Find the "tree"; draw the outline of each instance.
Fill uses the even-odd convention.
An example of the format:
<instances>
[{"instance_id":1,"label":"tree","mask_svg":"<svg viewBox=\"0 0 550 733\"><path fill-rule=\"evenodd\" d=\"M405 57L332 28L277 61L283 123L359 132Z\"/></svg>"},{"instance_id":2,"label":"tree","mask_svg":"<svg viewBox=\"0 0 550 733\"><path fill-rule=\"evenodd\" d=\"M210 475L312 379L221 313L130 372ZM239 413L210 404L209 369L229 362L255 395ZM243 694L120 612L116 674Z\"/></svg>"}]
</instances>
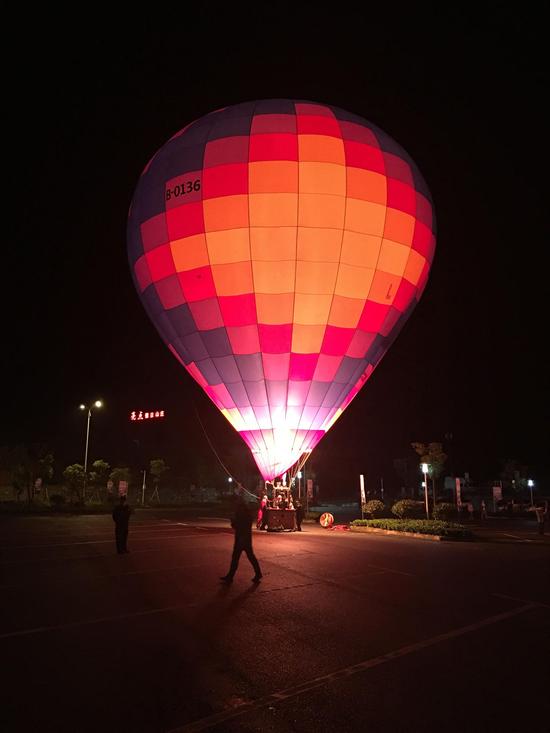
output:
<instances>
[{"instance_id":1,"label":"tree","mask_svg":"<svg viewBox=\"0 0 550 733\"><path fill-rule=\"evenodd\" d=\"M110 471L110 464L101 459L95 460L92 465L92 470L90 473L90 482L97 488L105 487Z\"/></svg>"},{"instance_id":2,"label":"tree","mask_svg":"<svg viewBox=\"0 0 550 733\"><path fill-rule=\"evenodd\" d=\"M397 458L393 460L393 466L397 475L401 480L401 487L407 492L411 486L415 486L414 492L416 492L416 484L415 482L417 466L413 458L408 456L401 458Z\"/></svg>"},{"instance_id":3,"label":"tree","mask_svg":"<svg viewBox=\"0 0 550 733\"><path fill-rule=\"evenodd\" d=\"M18 501L22 491L26 490L29 504L33 502L36 480L41 478L44 483L52 478L54 458L45 445L38 443L28 446L20 445L10 450L5 458L9 467L11 483Z\"/></svg>"},{"instance_id":4,"label":"tree","mask_svg":"<svg viewBox=\"0 0 550 733\"><path fill-rule=\"evenodd\" d=\"M23 492L28 485L27 478L27 473L23 464L19 463L12 466L10 470L10 482L13 489L16 501L19 501Z\"/></svg>"},{"instance_id":5,"label":"tree","mask_svg":"<svg viewBox=\"0 0 550 733\"><path fill-rule=\"evenodd\" d=\"M170 469L165 463L164 459L159 458L150 460L150 473L153 477L154 486L157 491L160 483L161 476Z\"/></svg>"},{"instance_id":6,"label":"tree","mask_svg":"<svg viewBox=\"0 0 550 733\"><path fill-rule=\"evenodd\" d=\"M207 459L201 455L197 455L194 465L194 481L198 486L205 487L215 486L218 482L223 473L217 461Z\"/></svg>"},{"instance_id":7,"label":"tree","mask_svg":"<svg viewBox=\"0 0 550 733\"><path fill-rule=\"evenodd\" d=\"M129 485L130 481L131 473L130 468L126 467L115 467L109 476L109 479L112 480L115 488L115 492L118 491L118 486L120 481L126 481Z\"/></svg>"},{"instance_id":8,"label":"tree","mask_svg":"<svg viewBox=\"0 0 550 733\"><path fill-rule=\"evenodd\" d=\"M54 460L53 454L47 452L37 459L36 468L36 478L42 478L43 481L51 480L54 472L53 466Z\"/></svg>"},{"instance_id":9,"label":"tree","mask_svg":"<svg viewBox=\"0 0 550 733\"><path fill-rule=\"evenodd\" d=\"M75 493L79 499L84 490L85 480L84 466L77 463L67 466L63 472L63 477L67 488L73 497Z\"/></svg>"},{"instance_id":10,"label":"tree","mask_svg":"<svg viewBox=\"0 0 550 733\"><path fill-rule=\"evenodd\" d=\"M434 442L426 444L424 443L415 442L410 445L420 457L420 463L425 463L429 464L429 474L432 478L433 496L435 505L436 487L436 479L440 476L443 471L447 456L443 450L442 444Z\"/></svg>"},{"instance_id":11,"label":"tree","mask_svg":"<svg viewBox=\"0 0 550 733\"><path fill-rule=\"evenodd\" d=\"M528 467L521 464L518 460L509 458L504 461L504 463L500 475L504 489L518 492L527 488Z\"/></svg>"}]
</instances>

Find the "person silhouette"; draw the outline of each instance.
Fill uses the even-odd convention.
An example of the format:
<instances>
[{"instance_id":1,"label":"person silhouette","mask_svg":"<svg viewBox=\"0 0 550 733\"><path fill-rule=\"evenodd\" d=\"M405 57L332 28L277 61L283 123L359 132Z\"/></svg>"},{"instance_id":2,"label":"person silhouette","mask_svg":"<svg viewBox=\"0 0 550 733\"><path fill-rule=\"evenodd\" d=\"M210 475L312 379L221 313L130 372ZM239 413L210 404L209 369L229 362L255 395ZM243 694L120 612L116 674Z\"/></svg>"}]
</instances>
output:
<instances>
[{"instance_id":1,"label":"person silhouette","mask_svg":"<svg viewBox=\"0 0 550 733\"><path fill-rule=\"evenodd\" d=\"M267 494L265 494L262 503L263 506L261 523L259 529L262 530L267 530L269 523L269 512L268 514L270 508L269 504L270 504Z\"/></svg>"},{"instance_id":2,"label":"person silhouette","mask_svg":"<svg viewBox=\"0 0 550 733\"><path fill-rule=\"evenodd\" d=\"M117 551L118 554L126 554L130 551L127 548L128 527L130 515L132 511L126 503L126 496L121 495L118 503L113 510L112 515L115 525L115 539Z\"/></svg>"},{"instance_id":3,"label":"person silhouette","mask_svg":"<svg viewBox=\"0 0 550 733\"><path fill-rule=\"evenodd\" d=\"M534 510L536 515L538 530L538 534L544 535L545 531L545 523L547 515L547 510L546 505L538 504Z\"/></svg>"},{"instance_id":4,"label":"person silhouette","mask_svg":"<svg viewBox=\"0 0 550 733\"><path fill-rule=\"evenodd\" d=\"M481 500L480 517L482 519L486 519L488 518L486 504L484 499Z\"/></svg>"},{"instance_id":5,"label":"person silhouette","mask_svg":"<svg viewBox=\"0 0 550 733\"><path fill-rule=\"evenodd\" d=\"M260 529L263 523L265 514L267 509L267 504L268 498L266 494L264 494L260 502L257 519L257 529Z\"/></svg>"},{"instance_id":6,"label":"person silhouette","mask_svg":"<svg viewBox=\"0 0 550 733\"><path fill-rule=\"evenodd\" d=\"M304 512L301 502L299 499L296 503L296 516L295 514L296 519L297 531L302 531L301 526L303 520Z\"/></svg>"},{"instance_id":7,"label":"person silhouette","mask_svg":"<svg viewBox=\"0 0 550 733\"><path fill-rule=\"evenodd\" d=\"M234 530L234 543L233 550L229 572L224 576L219 579L226 583L231 583L237 570L241 554L244 550L255 572L252 582L259 583L262 577L261 569L252 547L252 524L253 518L242 496L240 494L236 499L236 506L231 521L231 525Z\"/></svg>"}]
</instances>

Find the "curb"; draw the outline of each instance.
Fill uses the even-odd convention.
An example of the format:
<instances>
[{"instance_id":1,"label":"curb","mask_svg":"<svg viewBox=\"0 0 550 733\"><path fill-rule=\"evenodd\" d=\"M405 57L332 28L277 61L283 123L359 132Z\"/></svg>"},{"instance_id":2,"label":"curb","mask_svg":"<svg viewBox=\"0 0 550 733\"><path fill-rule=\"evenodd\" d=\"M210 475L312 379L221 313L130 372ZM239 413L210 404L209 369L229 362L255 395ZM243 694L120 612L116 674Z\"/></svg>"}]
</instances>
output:
<instances>
[{"instance_id":1,"label":"curb","mask_svg":"<svg viewBox=\"0 0 550 733\"><path fill-rule=\"evenodd\" d=\"M435 541L440 541L453 540L453 538L444 537L444 536L419 533L406 532L393 530L387 530L379 528L365 527L358 527L350 526L349 528L351 532L362 533L369 533L387 535L391 535L422 540Z\"/></svg>"}]
</instances>

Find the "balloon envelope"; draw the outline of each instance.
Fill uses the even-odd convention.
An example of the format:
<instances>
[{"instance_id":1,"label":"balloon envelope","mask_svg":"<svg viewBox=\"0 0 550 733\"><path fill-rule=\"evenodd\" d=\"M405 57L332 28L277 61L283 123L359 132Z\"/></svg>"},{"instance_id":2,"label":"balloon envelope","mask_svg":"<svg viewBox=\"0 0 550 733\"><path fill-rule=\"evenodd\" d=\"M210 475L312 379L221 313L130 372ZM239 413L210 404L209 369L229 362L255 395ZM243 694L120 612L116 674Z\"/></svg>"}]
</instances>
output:
<instances>
[{"instance_id":1,"label":"balloon envelope","mask_svg":"<svg viewBox=\"0 0 550 733\"><path fill-rule=\"evenodd\" d=\"M130 209L128 227L128 254L135 285L145 308L168 347L246 441L265 480L280 475L314 447L362 387L408 317L425 287L435 247L433 207L427 186L410 156L384 132L360 117L329 105L285 100L267 100L236 105L208 114L177 133L155 154L140 177Z\"/></svg>"}]
</instances>

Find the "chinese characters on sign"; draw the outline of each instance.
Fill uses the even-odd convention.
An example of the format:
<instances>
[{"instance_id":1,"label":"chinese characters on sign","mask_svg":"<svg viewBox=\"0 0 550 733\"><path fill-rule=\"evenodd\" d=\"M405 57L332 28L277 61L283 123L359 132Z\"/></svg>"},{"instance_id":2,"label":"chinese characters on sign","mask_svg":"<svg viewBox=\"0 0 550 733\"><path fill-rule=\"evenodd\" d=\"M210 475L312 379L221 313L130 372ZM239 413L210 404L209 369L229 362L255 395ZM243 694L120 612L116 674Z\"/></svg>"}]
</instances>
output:
<instances>
[{"instance_id":1,"label":"chinese characters on sign","mask_svg":"<svg viewBox=\"0 0 550 733\"><path fill-rule=\"evenodd\" d=\"M165 410L150 411L146 412L139 410L141 411L132 411L130 414L130 421L139 421L152 419L165 418Z\"/></svg>"}]
</instances>

